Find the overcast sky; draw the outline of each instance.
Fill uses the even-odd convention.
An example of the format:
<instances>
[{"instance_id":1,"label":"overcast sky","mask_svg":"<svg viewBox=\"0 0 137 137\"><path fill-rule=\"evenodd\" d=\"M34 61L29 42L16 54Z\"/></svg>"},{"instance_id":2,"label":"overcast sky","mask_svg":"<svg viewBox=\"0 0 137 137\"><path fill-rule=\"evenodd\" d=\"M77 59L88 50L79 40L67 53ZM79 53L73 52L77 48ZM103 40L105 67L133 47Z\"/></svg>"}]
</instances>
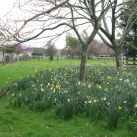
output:
<instances>
[{"instance_id":1,"label":"overcast sky","mask_svg":"<svg viewBox=\"0 0 137 137\"><path fill-rule=\"evenodd\" d=\"M12 11L16 16L17 12L17 9L13 11L12 7L13 5L17 0L0 0L0 19L3 20L5 16L6 15L10 15L10 11L12 10ZM65 35L63 35L55 42L55 46L59 49L62 49L65 45L66 41L65 43ZM35 47L39 47L44 46L45 43L41 40L39 41L32 41L34 40L30 41L24 44L31 46L34 46L35 44ZM1 20L0 23L1 25Z\"/></svg>"},{"instance_id":2,"label":"overcast sky","mask_svg":"<svg viewBox=\"0 0 137 137\"><path fill-rule=\"evenodd\" d=\"M0 14L1 20L4 18L2 18L6 13L6 16L8 12L9 14L7 15L10 15L9 11L11 11L13 4L18 0L0 0L1 1L0 4ZM65 34L63 35L55 42L55 46L59 49L63 48L64 47L66 42L65 41ZM38 46L38 47L43 46L44 46L44 45L43 41L31 41L27 42L27 45L32 46L36 45L35 46L35 47ZM18 9L14 10L13 11L14 16L16 16L16 15L18 11L16 10ZM94 37L97 39L100 39L99 36Z\"/></svg>"}]
</instances>

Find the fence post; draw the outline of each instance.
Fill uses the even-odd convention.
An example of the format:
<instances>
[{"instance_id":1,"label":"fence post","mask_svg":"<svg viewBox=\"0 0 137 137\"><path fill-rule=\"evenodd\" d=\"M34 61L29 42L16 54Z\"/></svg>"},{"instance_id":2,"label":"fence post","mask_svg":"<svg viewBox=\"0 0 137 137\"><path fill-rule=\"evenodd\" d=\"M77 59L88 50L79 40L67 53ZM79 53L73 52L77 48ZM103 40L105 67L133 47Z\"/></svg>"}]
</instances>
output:
<instances>
[{"instance_id":1,"label":"fence post","mask_svg":"<svg viewBox=\"0 0 137 137\"><path fill-rule=\"evenodd\" d=\"M134 60L133 65L135 65L135 58L133 58L133 62Z\"/></svg>"},{"instance_id":2,"label":"fence post","mask_svg":"<svg viewBox=\"0 0 137 137\"><path fill-rule=\"evenodd\" d=\"M126 57L126 65L128 65L128 57Z\"/></svg>"}]
</instances>

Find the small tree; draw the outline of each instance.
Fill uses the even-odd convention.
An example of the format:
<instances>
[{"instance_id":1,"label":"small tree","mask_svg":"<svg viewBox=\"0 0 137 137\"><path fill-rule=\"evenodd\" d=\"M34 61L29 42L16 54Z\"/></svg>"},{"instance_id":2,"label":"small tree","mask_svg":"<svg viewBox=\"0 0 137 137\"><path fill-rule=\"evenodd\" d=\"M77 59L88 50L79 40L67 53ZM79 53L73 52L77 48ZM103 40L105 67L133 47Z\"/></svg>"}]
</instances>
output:
<instances>
[{"instance_id":1,"label":"small tree","mask_svg":"<svg viewBox=\"0 0 137 137\"><path fill-rule=\"evenodd\" d=\"M55 44L50 43L47 45L47 49L45 50L45 54L47 57L48 55L51 61L52 61L54 56L57 55L57 50L55 46L53 45Z\"/></svg>"},{"instance_id":2,"label":"small tree","mask_svg":"<svg viewBox=\"0 0 137 137\"><path fill-rule=\"evenodd\" d=\"M70 55L70 51L71 51L69 47L63 47L65 48L61 49L60 54L61 56L65 56Z\"/></svg>"},{"instance_id":3,"label":"small tree","mask_svg":"<svg viewBox=\"0 0 137 137\"><path fill-rule=\"evenodd\" d=\"M16 53L19 54L22 52L22 48L21 44L20 44L16 46Z\"/></svg>"},{"instance_id":4,"label":"small tree","mask_svg":"<svg viewBox=\"0 0 137 137\"><path fill-rule=\"evenodd\" d=\"M72 49L78 47L76 46L80 44L80 41L74 36L70 33L67 33L66 38L66 45L68 46Z\"/></svg>"},{"instance_id":5,"label":"small tree","mask_svg":"<svg viewBox=\"0 0 137 137\"><path fill-rule=\"evenodd\" d=\"M7 53L16 53L16 47L12 44L6 44L5 46L4 44L3 51L5 51Z\"/></svg>"},{"instance_id":6,"label":"small tree","mask_svg":"<svg viewBox=\"0 0 137 137\"><path fill-rule=\"evenodd\" d=\"M40 48L32 48L32 55L35 56L42 56L42 52L41 52Z\"/></svg>"}]
</instances>

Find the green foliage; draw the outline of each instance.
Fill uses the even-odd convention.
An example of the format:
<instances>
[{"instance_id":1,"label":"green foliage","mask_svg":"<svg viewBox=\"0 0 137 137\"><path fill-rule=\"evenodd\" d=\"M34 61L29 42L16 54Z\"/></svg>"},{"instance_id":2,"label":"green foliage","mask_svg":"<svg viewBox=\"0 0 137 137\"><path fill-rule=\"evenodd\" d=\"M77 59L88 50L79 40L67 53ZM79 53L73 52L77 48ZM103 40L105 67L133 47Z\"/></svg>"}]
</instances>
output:
<instances>
[{"instance_id":1,"label":"green foliage","mask_svg":"<svg viewBox=\"0 0 137 137\"><path fill-rule=\"evenodd\" d=\"M16 47L15 46L11 44L8 44L3 47L5 48L1 48L7 53L16 53Z\"/></svg>"},{"instance_id":2,"label":"green foliage","mask_svg":"<svg viewBox=\"0 0 137 137\"><path fill-rule=\"evenodd\" d=\"M26 61L30 59L29 55L27 54L25 54L21 57L23 58L21 59Z\"/></svg>"},{"instance_id":3,"label":"green foliage","mask_svg":"<svg viewBox=\"0 0 137 137\"><path fill-rule=\"evenodd\" d=\"M47 45L46 44L47 47L45 51L45 55L51 59L49 60L53 60L53 58L56 54L57 56L57 50L54 44L50 43Z\"/></svg>"},{"instance_id":4,"label":"green foliage","mask_svg":"<svg viewBox=\"0 0 137 137\"><path fill-rule=\"evenodd\" d=\"M71 48L76 48L78 44L79 46L80 42L76 37L72 36L72 34L68 33L67 33L66 38L66 46L69 46Z\"/></svg>"},{"instance_id":5,"label":"green foliage","mask_svg":"<svg viewBox=\"0 0 137 137\"><path fill-rule=\"evenodd\" d=\"M10 103L17 107L27 107L35 111L45 111L53 108L56 113L56 116L63 116L66 121L71 118L75 115L82 114L87 117L93 117L97 120L100 119L105 121L105 125L111 130L115 130L119 122L123 119L128 120L128 117L131 116L136 115L136 96L137 96L135 83L131 82L137 79L135 75L131 77L132 74L129 69L122 71L118 72L112 64L107 65L91 65L87 66L87 82L79 82L79 69L78 65L71 67L60 68L55 71L51 69L37 72L35 76L27 76L27 78L21 79L17 82L13 82L13 86L10 95L11 93ZM131 71L136 71L136 68Z\"/></svg>"},{"instance_id":6,"label":"green foliage","mask_svg":"<svg viewBox=\"0 0 137 137\"><path fill-rule=\"evenodd\" d=\"M40 48L32 48L32 55L35 56L42 56L42 52Z\"/></svg>"},{"instance_id":7,"label":"green foliage","mask_svg":"<svg viewBox=\"0 0 137 137\"><path fill-rule=\"evenodd\" d=\"M42 71L37 72L35 76L31 76L35 73L31 73L33 69L28 67L33 65L37 66L38 65L40 69L44 68L36 61L21 62L25 67L22 72L25 76L24 70L31 75L25 75L26 77L12 83L12 88L4 99L4 113L3 117L0 112L0 125L2 125L0 132L0 136L23 136L27 137L32 136L54 136L58 137L63 136L101 136L122 137L120 136L129 137L135 137L137 132L136 127L137 127L136 116L137 109L136 90L136 68L131 69L125 69L122 71L117 71L114 65L110 63L94 64L88 64L87 69L87 82L79 82L79 68L77 65L69 66L55 70L50 69ZM74 64L78 64L80 60L68 60L62 61L60 59L60 64L69 63ZM12 72L15 70L19 76L22 76L17 70L21 64L19 62L13 64L14 68L13 69L11 64ZM2 94L5 90L4 86L0 91ZM9 67L5 67L4 69L6 73L6 68L9 72ZM12 105L13 103L15 106L11 105L8 104L8 99ZM115 130L114 133L106 129ZM10 74L9 80L13 81ZM111 110L117 114L111 114ZM40 62L43 64L47 62L44 59L44 63ZM105 123L106 127L101 124ZM49 67L49 63L45 65ZM135 101L131 102L133 98ZM130 113L130 107L132 110ZM110 115L110 118L106 117ZM109 122L115 122L115 124ZM14 102L18 103L15 105ZM52 62L56 63L55 61Z\"/></svg>"},{"instance_id":8,"label":"green foliage","mask_svg":"<svg viewBox=\"0 0 137 137\"><path fill-rule=\"evenodd\" d=\"M62 56L66 56L71 54L71 49L68 47L63 47L65 48L61 49L60 54Z\"/></svg>"},{"instance_id":9,"label":"green foliage","mask_svg":"<svg viewBox=\"0 0 137 137\"><path fill-rule=\"evenodd\" d=\"M132 131L137 131L137 122L136 117L137 119L136 115L133 116L129 115L127 127Z\"/></svg>"}]
</instances>

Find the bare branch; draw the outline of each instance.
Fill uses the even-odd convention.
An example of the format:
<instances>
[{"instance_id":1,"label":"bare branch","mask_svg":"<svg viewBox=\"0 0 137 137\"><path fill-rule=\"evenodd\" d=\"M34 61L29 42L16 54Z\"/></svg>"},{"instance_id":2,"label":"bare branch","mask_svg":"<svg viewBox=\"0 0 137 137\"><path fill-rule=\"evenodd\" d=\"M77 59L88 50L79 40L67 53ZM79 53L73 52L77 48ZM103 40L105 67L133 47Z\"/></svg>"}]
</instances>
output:
<instances>
[{"instance_id":1,"label":"bare branch","mask_svg":"<svg viewBox=\"0 0 137 137\"><path fill-rule=\"evenodd\" d=\"M65 0L65 1L55 6L48 10L41 13L37 14L34 16L30 18L25 21L24 22L22 26L13 34L10 36L5 40L1 43L0 42L0 46L1 46L11 38L13 37L21 31L28 22L44 14L49 13L55 9L56 9L64 4L70 0Z\"/></svg>"}]
</instances>

